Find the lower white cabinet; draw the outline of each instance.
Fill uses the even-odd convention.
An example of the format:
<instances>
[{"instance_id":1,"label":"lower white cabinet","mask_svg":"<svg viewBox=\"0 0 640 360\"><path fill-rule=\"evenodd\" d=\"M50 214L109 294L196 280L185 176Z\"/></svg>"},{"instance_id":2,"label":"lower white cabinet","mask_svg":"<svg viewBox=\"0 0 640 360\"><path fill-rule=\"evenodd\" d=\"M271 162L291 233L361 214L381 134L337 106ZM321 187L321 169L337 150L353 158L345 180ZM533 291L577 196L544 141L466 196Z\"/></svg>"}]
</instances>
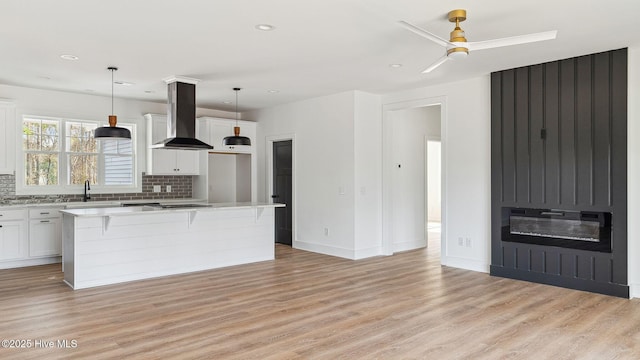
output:
<instances>
[{"instance_id":1,"label":"lower white cabinet","mask_svg":"<svg viewBox=\"0 0 640 360\"><path fill-rule=\"evenodd\" d=\"M0 211L0 262L4 262L17 260L25 258L28 254L27 219L28 212L24 209L14 209L10 210L2 209Z\"/></svg>"},{"instance_id":2,"label":"lower white cabinet","mask_svg":"<svg viewBox=\"0 0 640 360\"><path fill-rule=\"evenodd\" d=\"M62 232L61 228L62 220L61 213L59 213L60 208L38 208L29 210L29 257L60 256L62 252L61 250L62 242Z\"/></svg>"},{"instance_id":3,"label":"lower white cabinet","mask_svg":"<svg viewBox=\"0 0 640 360\"><path fill-rule=\"evenodd\" d=\"M28 241L27 234L26 221L22 220L15 220L11 221L0 221L0 261L4 261L19 260L25 258L27 255L27 245Z\"/></svg>"},{"instance_id":4,"label":"lower white cabinet","mask_svg":"<svg viewBox=\"0 0 640 360\"><path fill-rule=\"evenodd\" d=\"M55 218L53 219L30 220L29 229L29 257L54 256L61 256L61 218Z\"/></svg>"},{"instance_id":5,"label":"lower white cabinet","mask_svg":"<svg viewBox=\"0 0 640 360\"><path fill-rule=\"evenodd\" d=\"M28 209L0 209L0 269L60 262L60 256L62 252L62 219L59 211L63 207L42 207L38 206Z\"/></svg>"}]
</instances>

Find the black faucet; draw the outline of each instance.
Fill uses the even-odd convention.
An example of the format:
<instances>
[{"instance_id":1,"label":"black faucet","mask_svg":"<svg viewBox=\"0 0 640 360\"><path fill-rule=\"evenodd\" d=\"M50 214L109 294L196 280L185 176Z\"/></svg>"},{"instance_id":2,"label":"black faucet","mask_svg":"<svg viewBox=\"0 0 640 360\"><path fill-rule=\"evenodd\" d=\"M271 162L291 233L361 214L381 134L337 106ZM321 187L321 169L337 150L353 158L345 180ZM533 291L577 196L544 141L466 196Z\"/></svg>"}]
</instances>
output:
<instances>
[{"instance_id":1,"label":"black faucet","mask_svg":"<svg viewBox=\"0 0 640 360\"><path fill-rule=\"evenodd\" d=\"M85 180L84 187L84 193L83 200L81 201L86 202L91 198L89 193L88 192L91 188L90 189L90 184L89 180Z\"/></svg>"}]
</instances>

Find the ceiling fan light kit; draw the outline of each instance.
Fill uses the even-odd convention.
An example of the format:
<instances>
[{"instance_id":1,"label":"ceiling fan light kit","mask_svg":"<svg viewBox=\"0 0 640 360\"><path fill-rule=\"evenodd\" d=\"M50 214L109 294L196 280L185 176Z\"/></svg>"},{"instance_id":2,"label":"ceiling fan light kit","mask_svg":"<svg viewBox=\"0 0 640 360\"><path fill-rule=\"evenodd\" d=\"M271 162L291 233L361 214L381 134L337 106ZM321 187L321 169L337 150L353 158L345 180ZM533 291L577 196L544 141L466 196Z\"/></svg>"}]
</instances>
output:
<instances>
[{"instance_id":1,"label":"ceiling fan light kit","mask_svg":"<svg viewBox=\"0 0 640 360\"><path fill-rule=\"evenodd\" d=\"M422 72L425 73L431 72L449 59L459 59L466 58L470 51L482 50L523 44L535 42L555 39L557 35L557 30L490 40L485 41L471 42L467 41L465 32L460 26L460 22L465 21L467 17L466 9L458 9L448 12L448 20L455 24L455 28L450 34L450 39L446 40L428 31L418 27L405 21L399 21L399 24L414 33L430 40L446 48L445 54Z\"/></svg>"}]
</instances>

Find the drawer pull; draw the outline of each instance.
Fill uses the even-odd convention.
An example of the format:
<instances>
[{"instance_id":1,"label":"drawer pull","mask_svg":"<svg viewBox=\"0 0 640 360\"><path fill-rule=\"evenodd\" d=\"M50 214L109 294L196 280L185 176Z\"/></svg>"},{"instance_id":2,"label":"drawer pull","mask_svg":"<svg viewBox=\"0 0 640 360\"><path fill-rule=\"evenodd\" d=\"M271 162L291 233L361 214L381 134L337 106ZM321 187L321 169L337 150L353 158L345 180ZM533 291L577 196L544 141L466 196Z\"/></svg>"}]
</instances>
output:
<instances>
[{"instance_id":1,"label":"drawer pull","mask_svg":"<svg viewBox=\"0 0 640 360\"><path fill-rule=\"evenodd\" d=\"M47 215L51 213L48 212L40 212L40 215Z\"/></svg>"},{"instance_id":2,"label":"drawer pull","mask_svg":"<svg viewBox=\"0 0 640 360\"><path fill-rule=\"evenodd\" d=\"M49 220L42 220L39 222L44 223L48 223L51 221Z\"/></svg>"}]
</instances>

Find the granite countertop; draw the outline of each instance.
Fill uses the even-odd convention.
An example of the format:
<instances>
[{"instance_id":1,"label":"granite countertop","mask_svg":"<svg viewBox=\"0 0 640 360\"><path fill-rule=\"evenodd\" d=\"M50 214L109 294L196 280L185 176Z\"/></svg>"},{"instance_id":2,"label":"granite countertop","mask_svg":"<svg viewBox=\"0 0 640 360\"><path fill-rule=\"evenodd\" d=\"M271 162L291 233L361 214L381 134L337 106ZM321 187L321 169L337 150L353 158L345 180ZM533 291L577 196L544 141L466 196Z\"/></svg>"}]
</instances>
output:
<instances>
[{"instance_id":1,"label":"granite countertop","mask_svg":"<svg viewBox=\"0 0 640 360\"><path fill-rule=\"evenodd\" d=\"M156 199L134 200L95 201L79 202L54 202L32 203L10 204L0 204L0 209L23 209L43 207L74 208L90 208L95 207L99 208L112 207L119 207L123 204L154 203L161 203L165 204L176 203L197 203L206 202L205 199L186 198L182 199Z\"/></svg>"}]
</instances>

